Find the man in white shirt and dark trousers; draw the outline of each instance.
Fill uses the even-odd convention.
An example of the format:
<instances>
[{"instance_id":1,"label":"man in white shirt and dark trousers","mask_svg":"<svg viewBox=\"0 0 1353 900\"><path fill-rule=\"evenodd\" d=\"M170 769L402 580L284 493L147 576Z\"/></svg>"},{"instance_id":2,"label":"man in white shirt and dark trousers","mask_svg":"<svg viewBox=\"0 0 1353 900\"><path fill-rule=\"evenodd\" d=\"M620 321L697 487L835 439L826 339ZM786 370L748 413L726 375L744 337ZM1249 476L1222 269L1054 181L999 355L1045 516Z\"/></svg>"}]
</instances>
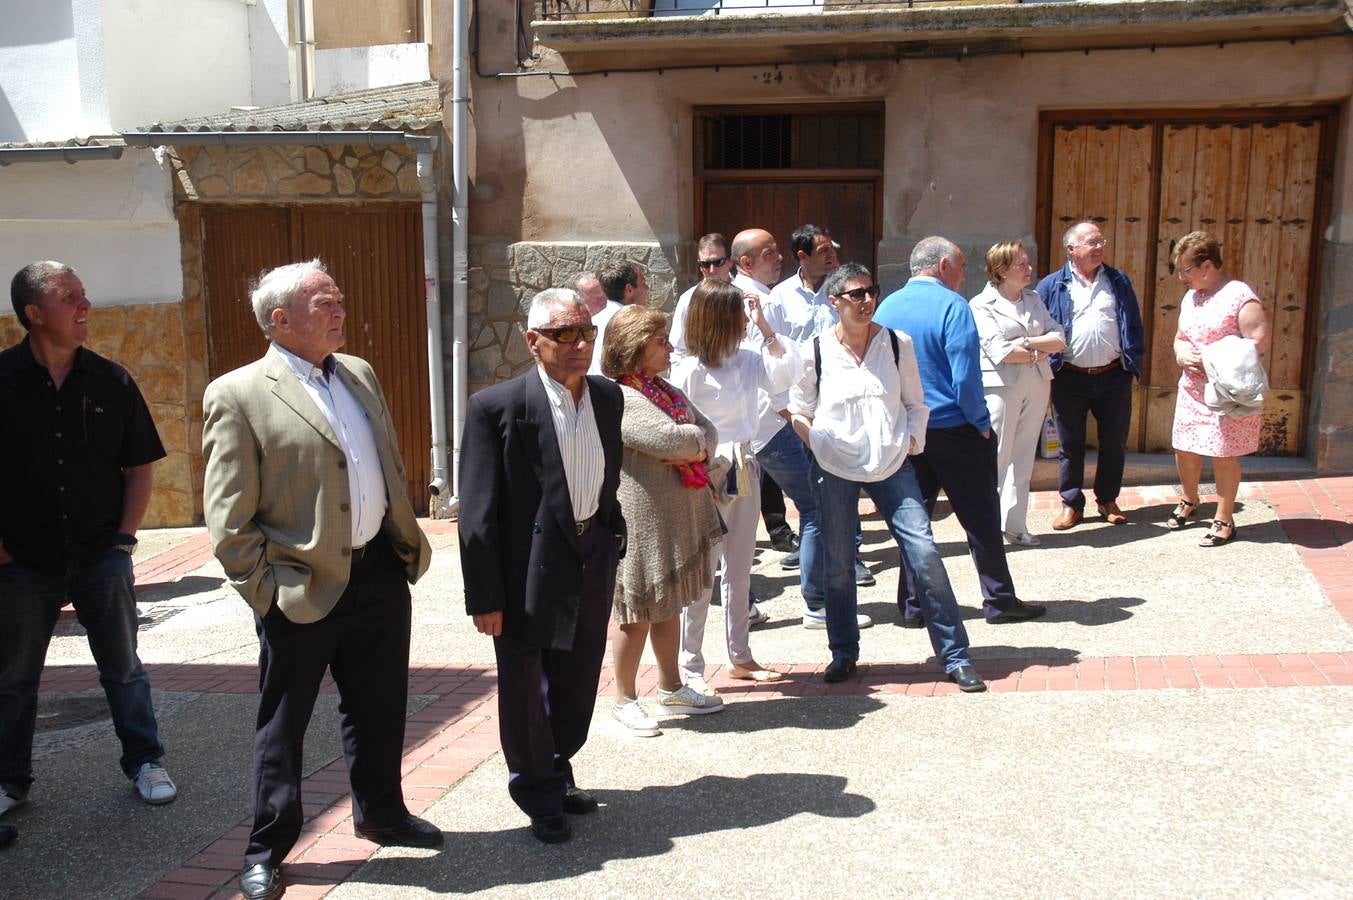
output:
<instances>
[{"instance_id":1,"label":"man in white shirt and dark trousers","mask_svg":"<svg viewBox=\"0 0 1353 900\"><path fill-rule=\"evenodd\" d=\"M587 374L601 376L601 349L604 339L606 325L616 312L628 305L646 306L648 287L643 267L636 263L626 260L608 262L595 274L606 299L605 307L599 311L591 308L592 302L587 300L592 319L592 324L599 329L595 342L593 358Z\"/></svg>"},{"instance_id":2,"label":"man in white shirt and dark trousers","mask_svg":"<svg viewBox=\"0 0 1353 900\"><path fill-rule=\"evenodd\" d=\"M1057 531L1071 529L1082 519L1085 503L1083 484L1088 414L1095 416L1098 432L1098 451L1094 487L1098 512L1111 524L1123 524L1128 520L1116 502L1121 490L1131 416L1133 379L1140 376L1144 347L1144 331L1137 299L1127 276L1104 263L1106 242L1098 226L1085 220L1070 227L1062 239L1068 261L1063 268L1045 277L1035 289L1066 334L1067 350L1049 357L1054 374L1051 395L1059 433L1059 489L1064 507L1051 526Z\"/></svg>"}]
</instances>

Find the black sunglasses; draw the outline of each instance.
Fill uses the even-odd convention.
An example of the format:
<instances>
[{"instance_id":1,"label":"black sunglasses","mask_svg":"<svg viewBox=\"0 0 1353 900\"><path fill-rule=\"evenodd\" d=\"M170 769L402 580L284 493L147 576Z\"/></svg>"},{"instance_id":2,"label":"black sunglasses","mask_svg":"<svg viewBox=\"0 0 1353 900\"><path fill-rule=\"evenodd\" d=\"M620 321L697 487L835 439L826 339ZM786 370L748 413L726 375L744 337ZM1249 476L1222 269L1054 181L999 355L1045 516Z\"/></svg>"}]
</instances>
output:
<instances>
[{"instance_id":1,"label":"black sunglasses","mask_svg":"<svg viewBox=\"0 0 1353 900\"><path fill-rule=\"evenodd\" d=\"M704 260L697 260L697 266L700 268L715 268L723 266L728 260L729 256L724 256L719 258Z\"/></svg>"},{"instance_id":2,"label":"black sunglasses","mask_svg":"<svg viewBox=\"0 0 1353 900\"><path fill-rule=\"evenodd\" d=\"M584 326L571 326L559 328L539 328L533 329L538 333L548 337L555 342L567 345L576 344L580 339L590 342L594 341L598 332L597 326L592 325Z\"/></svg>"},{"instance_id":3,"label":"black sunglasses","mask_svg":"<svg viewBox=\"0 0 1353 900\"><path fill-rule=\"evenodd\" d=\"M848 291L844 291L833 296L835 296L851 300L852 302L859 303L864 301L866 296L871 299L876 299L880 291L880 287L877 283L866 287L858 288Z\"/></svg>"}]
</instances>

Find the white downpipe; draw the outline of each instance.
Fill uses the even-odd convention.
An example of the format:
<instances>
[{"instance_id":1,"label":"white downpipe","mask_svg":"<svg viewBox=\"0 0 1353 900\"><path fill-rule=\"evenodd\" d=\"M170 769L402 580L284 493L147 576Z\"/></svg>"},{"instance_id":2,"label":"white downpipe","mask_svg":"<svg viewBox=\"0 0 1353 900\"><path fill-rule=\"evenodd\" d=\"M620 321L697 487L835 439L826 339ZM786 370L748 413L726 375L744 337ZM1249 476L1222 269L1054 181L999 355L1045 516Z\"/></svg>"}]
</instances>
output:
<instances>
[{"instance_id":1,"label":"white downpipe","mask_svg":"<svg viewBox=\"0 0 1353 900\"><path fill-rule=\"evenodd\" d=\"M450 98L452 115L451 133L453 164L452 250L453 256L452 296L453 300L453 474L456 503L460 495L460 453L468 400L468 282L467 278L468 214L468 52L469 0L454 0L452 27L452 93Z\"/></svg>"},{"instance_id":2,"label":"white downpipe","mask_svg":"<svg viewBox=\"0 0 1353 900\"><path fill-rule=\"evenodd\" d=\"M425 300L427 310L427 330L431 425L432 476L428 489L431 496L430 512L435 519L447 516L449 507L448 454L442 340L438 239L437 183L434 172L433 147L420 146L417 156L417 172L421 198Z\"/></svg>"},{"instance_id":3,"label":"white downpipe","mask_svg":"<svg viewBox=\"0 0 1353 900\"><path fill-rule=\"evenodd\" d=\"M315 44L313 0L293 0L293 21L295 28L295 43L293 47L294 73L295 80L292 93L294 101L304 101L313 98L315 89Z\"/></svg>"}]
</instances>

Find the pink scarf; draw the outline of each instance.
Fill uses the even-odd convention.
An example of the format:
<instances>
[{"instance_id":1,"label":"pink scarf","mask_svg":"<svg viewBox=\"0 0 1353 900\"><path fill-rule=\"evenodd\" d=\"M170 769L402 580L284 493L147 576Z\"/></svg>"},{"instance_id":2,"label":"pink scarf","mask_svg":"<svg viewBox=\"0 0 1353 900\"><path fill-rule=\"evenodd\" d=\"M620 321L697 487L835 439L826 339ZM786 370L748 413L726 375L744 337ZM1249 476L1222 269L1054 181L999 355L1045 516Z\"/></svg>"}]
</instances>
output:
<instances>
[{"instance_id":1,"label":"pink scarf","mask_svg":"<svg viewBox=\"0 0 1353 900\"><path fill-rule=\"evenodd\" d=\"M678 424L693 424L693 417L684 398L659 376L648 376L638 373L629 373L618 378L616 382L639 391ZM689 489L706 488L709 483L709 474L703 462L672 463L680 475L684 486Z\"/></svg>"}]
</instances>

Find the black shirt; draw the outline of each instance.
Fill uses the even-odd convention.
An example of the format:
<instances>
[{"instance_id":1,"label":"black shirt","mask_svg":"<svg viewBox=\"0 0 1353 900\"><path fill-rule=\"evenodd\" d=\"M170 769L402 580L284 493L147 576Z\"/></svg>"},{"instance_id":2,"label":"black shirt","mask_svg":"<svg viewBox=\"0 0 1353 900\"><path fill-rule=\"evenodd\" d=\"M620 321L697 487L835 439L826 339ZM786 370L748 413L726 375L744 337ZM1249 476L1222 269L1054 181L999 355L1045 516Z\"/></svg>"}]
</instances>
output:
<instances>
[{"instance_id":1,"label":"black shirt","mask_svg":"<svg viewBox=\"0 0 1353 900\"><path fill-rule=\"evenodd\" d=\"M69 562L91 562L105 549L120 525L123 501L124 469L151 463L166 456L148 409L132 377L120 366L82 347L77 349L71 370L58 391L46 368L34 359L28 339L0 353L0 422L4 425L0 444L0 537L7 552L23 564L55 576L64 572Z\"/></svg>"}]
</instances>

